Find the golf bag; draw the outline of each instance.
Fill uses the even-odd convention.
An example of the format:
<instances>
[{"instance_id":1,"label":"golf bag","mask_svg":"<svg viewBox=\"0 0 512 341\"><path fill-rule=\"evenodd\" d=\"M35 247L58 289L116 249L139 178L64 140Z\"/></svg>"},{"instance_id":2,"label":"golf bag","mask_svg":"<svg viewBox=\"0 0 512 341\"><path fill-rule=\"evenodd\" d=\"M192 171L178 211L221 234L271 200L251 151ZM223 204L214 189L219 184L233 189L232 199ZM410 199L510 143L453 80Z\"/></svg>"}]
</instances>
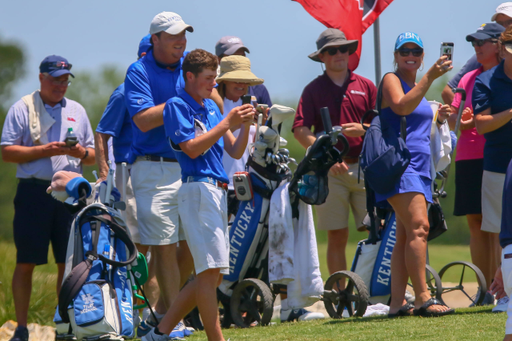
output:
<instances>
[{"instance_id":1,"label":"golf bag","mask_svg":"<svg viewBox=\"0 0 512 341\"><path fill-rule=\"evenodd\" d=\"M97 202L83 208L78 214L72 224L68 244L64 279L59 296L59 303L54 321L57 326L57 336L65 334L74 334L78 339L91 340L101 339L115 340L133 336L134 327L133 320L133 303L132 284L128 274L127 267L137 258L137 250L133 242L130 238L123 220L117 210L101 203Z\"/></svg>"}]
</instances>

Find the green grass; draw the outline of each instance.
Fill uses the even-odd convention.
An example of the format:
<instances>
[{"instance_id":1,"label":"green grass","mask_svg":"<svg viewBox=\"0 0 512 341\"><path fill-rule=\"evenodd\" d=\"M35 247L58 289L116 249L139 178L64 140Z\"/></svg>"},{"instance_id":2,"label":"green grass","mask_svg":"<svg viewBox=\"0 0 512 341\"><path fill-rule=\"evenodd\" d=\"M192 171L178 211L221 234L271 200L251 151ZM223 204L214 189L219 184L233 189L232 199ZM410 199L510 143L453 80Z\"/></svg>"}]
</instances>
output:
<instances>
[{"instance_id":1,"label":"green grass","mask_svg":"<svg viewBox=\"0 0 512 341\"><path fill-rule=\"evenodd\" d=\"M55 291L56 267L51 252L48 258L49 264L36 267L34 274L34 280L29 313L29 321L47 325L51 325L57 302ZM16 251L13 243L4 241L0 241L0 273L0 326L5 321L10 319L15 320L14 306L11 291L11 280L15 265L15 257ZM430 260L430 264L439 272L443 266L450 262L457 260L463 260L470 261L469 251L468 247L464 246L429 245ZM322 276L325 282L329 275L325 259L327 244L321 240L318 247ZM347 257L349 269L356 249L356 244L350 243L347 249ZM363 240L365 233L354 232ZM448 278L444 279L447 281L457 281L459 278Z\"/></svg>"},{"instance_id":2,"label":"green grass","mask_svg":"<svg viewBox=\"0 0 512 341\"><path fill-rule=\"evenodd\" d=\"M338 320L321 320L306 322L279 324L263 328L257 327L246 329L233 329L223 330L224 338L234 340L363 340L450 340L497 340L503 338L506 318L506 314L492 314L489 308L468 308L457 310L456 314L440 318L430 318L410 317L390 320L384 317L360 318L354 318ZM187 340L205 340L207 335L203 332L197 332Z\"/></svg>"}]
</instances>

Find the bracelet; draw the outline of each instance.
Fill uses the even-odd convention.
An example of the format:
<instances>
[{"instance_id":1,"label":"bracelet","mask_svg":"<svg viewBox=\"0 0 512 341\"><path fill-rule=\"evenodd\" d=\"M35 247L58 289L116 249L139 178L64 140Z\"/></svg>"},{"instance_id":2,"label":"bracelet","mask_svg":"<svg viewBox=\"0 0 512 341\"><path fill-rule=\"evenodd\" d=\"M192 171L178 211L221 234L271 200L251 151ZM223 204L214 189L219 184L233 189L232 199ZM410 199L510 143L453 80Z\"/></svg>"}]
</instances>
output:
<instances>
[{"instance_id":1,"label":"bracelet","mask_svg":"<svg viewBox=\"0 0 512 341\"><path fill-rule=\"evenodd\" d=\"M89 152L87 148L85 148L85 153L84 157L81 158L81 160L83 160L87 158L89 154Z\"/></svg>"},{"instance_id":2,"label":"bracelet","mask_svg":"<svg viewBox=\"0 0 512 341\"><path fill-rule=\"evenodd\" d=\"M437 123L441 125L443 125L445 122L446 124L446 120L442 122L440 121L438 120L440 119L437 119Z\"/></svg>"}]
</instances>

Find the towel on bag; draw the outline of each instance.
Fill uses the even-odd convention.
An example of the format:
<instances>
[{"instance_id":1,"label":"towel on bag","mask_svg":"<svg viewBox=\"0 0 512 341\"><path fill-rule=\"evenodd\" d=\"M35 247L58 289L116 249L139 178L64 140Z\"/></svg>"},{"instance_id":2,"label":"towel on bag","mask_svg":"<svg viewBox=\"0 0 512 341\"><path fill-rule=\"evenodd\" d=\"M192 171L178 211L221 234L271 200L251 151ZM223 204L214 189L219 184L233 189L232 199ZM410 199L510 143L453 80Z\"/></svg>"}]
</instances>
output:
<instances>
[{"instance_id":1,"label":"towel on bag","mask_svg":"<svg viewBox=\"0 0 512 341\"><path fill-rule=\"evenodd\" d=\"M431 158L433 167L431 167L431 175L433 180L435 177L435 173L443 170L451 163L452 145L450 131L448 124L444 124L437 128L437 124L435 122L432 124L431 135Z\"/></svg>"},{"instance_id":2,"label":"towel on bag","mask_svg":"<svg viewBox=\"0 0 512 341\"><path fill-rule=\"evenodd\" d=\"M288 182L274 191L270 202L269 227L269 279L271 283L288 284L288 306L293 309L297 309L309 306L318 301L323 293L323 282L320 273L316 237L311 206L299 201L299 219L292 219L291 207L288 188Z\"/></svg>"},{"instance_id":3,"label":"towel on bag","mask_svg":"<svg viewBox=\"0 0 512 341\"><path fill-rule=\"evenodd\" d=\"M29 112L29 123L30 135L34 145L43 145L49 143L46 133L55 122L55 120L50 116L46 110L44 103L40 96L40 91L38 90L30 94L22 97L22 101L26 104Z\"/></svg>"}]
</instances>

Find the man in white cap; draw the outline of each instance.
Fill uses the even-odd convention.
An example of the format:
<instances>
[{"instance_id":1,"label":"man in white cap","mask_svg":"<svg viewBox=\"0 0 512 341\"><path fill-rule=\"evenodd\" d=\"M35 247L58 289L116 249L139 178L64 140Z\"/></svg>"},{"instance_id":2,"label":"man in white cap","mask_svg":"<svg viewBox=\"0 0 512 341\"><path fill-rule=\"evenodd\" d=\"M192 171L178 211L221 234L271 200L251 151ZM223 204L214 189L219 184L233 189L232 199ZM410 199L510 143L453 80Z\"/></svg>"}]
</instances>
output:
<instances>
[{"instance_id":1,"label":"man in white cap","mask_svg":"<svg viewBox=\"0 0 512 341\"><path fill-rule=\"evenodd\" d=\"M473 55L459 71L447 84L443 90L442 95L443 101L448 104L452 104L454 97L454 93L452 92L452 88L456 88L464 75L469 72L475 70L482 65L477 61L476 56L477 55ZM503 26L505 29L512 24L512 2L506 2L501 4L496 8L496 12L492 16L491 20Z\"/></svg>"},{"instance_id":2,"label":"man in white cap","mask_svg":"<svg viewBox=\"0 0 512 341\"><path fill-rule=\"evenodd\" d=\"M182 63L188 52L185 51L187 41L186 32L193 32L193 27L185 23L179 14L171 12L162 12L154 17L150 26L151 42L152 46L145 56L130 66L125 79L125 96L126 106L132 120L133 138L131 149L134 161L131 172L132 186L136 201L140 240L140 244L151 246L152 254L156 262L156 274L160 289L161 298L156 308L156 319L161 319L178 294L179 290L193 270L193 261L181 227L178 212L178 191L181 185L181 170L174 153L165 134L163 123L163 110L165 102L176 95L185 85L182 73ZM183 337L185 332L181 323L173 332L173 337ZM157 323L151 315L146 324L155 326Z\"/></svg>"}]
</instances>

